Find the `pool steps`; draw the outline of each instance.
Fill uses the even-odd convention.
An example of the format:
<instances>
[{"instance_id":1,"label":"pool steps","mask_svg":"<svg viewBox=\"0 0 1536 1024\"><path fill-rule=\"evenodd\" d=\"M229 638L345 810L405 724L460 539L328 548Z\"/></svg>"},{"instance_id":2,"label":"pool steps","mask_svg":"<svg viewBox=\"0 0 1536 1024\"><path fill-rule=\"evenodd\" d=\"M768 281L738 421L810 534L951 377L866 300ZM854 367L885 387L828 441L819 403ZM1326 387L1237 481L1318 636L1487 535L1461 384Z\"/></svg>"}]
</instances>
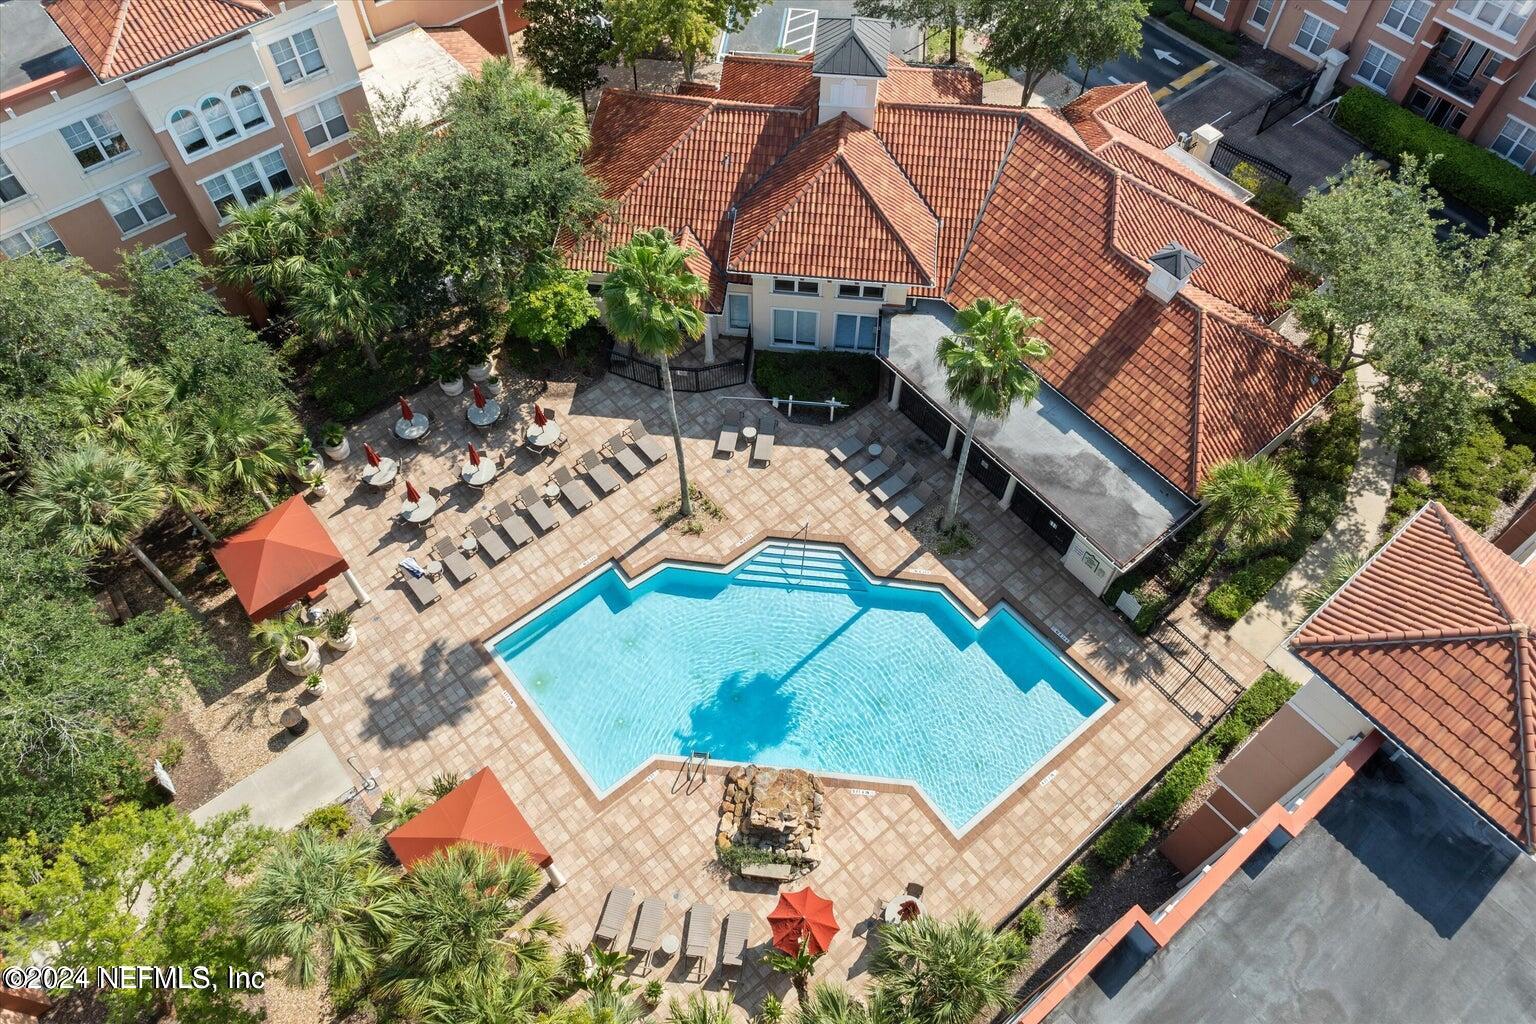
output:
<instances>
[{"instance_id":1,"label":"pool steps","mask_svg":"<svg viewBox=\"0 0 1536 1024\"><path fill-rule=\"evenodd\" d=\"M868 581L838 552L812 546L803 548L798 543L784 544L770 543L744 563L734 574L737 581L782 586L786 585L837 592L865 591L869 589Z\"/></svg>"}]
</instances>

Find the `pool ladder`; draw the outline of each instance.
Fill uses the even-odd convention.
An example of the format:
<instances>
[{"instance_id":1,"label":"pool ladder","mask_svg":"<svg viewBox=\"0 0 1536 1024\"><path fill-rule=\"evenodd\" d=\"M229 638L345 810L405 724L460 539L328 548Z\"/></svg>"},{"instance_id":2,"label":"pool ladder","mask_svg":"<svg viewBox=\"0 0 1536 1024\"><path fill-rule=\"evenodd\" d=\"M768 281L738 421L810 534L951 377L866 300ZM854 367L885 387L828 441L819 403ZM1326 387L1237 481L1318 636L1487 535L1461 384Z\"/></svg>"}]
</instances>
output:
<instances>
[{"instance_id":1,"label":"pool ladder","mask_svg":"<svg viewBox=\"0 0 1536 1024\"><path fill-rule=\"evenodd\" d=\"M685 792L692 792L704 783L707 777L707 768L711 758L710 753L706 751L692 751L685 761L679 774L679 779ZM679 787L675 784L673 791L676 792Z\"/></svg>"},{"instance_id":2,"label":"pool ladder","mask_svg":"<svg viewBox=\"0 0 1536 1024\"><path fill-rule=\"evenodd\" d=\"M800 554L800 575L797 584L804 582L805 570L809 528L809 521L807 521L801 529L796 533L795 538L799 544Z\"/></svg>"}]
</instances>

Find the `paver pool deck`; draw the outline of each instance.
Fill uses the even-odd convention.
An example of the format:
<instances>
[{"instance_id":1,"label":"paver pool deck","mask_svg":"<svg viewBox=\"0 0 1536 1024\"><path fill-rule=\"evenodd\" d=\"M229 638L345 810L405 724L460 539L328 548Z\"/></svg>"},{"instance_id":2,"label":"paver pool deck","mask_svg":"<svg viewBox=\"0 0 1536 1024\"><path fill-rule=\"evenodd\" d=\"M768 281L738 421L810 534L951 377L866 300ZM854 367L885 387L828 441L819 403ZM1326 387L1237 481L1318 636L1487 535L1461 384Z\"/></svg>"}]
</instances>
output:
<instances>
[{"instance_id":1,"label":"paver pool deck","mask_svg":"<svg viewBox=\"0 0 1536 1024\"><path fill-rule=\"evenodd\" d=\"M392 406L349 431L354 455L329 469L330 493L314 506L374 600L355 611L361 644L346 655L327 654L328 693L305 707L341 758L377 776L381 789L411 790L437 774L492 767L570 881L540 904L565 924L567 942L588 943L609 888L623 885L666 902L665 930L679 931L693 901L752 914L748 961L735 987L738 1002L753 1010L768 991L783 997L790 985L760 964L777 887L729 879L713 857L721 773L689 791L679 785L677 764L661 764L599 801L490 659L484 641L592 568L615 557L632 570L668 557L723 563L767 536L797 534L845 543L873 572L943 583L976 613L1004 598L1027 615L1116 696L1116 705L959 839L906 787L828 785L819 865L807 880L834 902L844 930L818 968L817 978L860 980L873 947L872 915L909 883L921 883L927 908L942 916L966 907L1000 923L1070 854L1191 740L1197 727L1158 691L1183 674L1161 650L1134 637L1060 565L1056 555L987 492L968 481L962 513L977 541L971 550L942 559L890 519L825 452L855 426L914 456L934 490L946 492L953 466L908 420L877 402L835 426L780 422L772 465L750 464L745 448L729 459L713 457L716 434L756 393L746 386L678 398L691 480L729 514L700 539L662 531L649 510L677 493L676 466L670 458L580 514L562 502L563 524L494 567L477 554L479 576L461 587L439 580L440 601L421 611L393 577L397 563L409 554L425 564L428 544L444 535L459 537L473 517L598 445L638 417L671 448L662 393L610 376L576 394L540 396L572 437L561 455L539 461L518 446L529 405L509 397L511 417L484 435L464 422L467 395L449 398L431 386L412 400L435 421L428 438L412 447L391 438ZM422 490L454 484L470 437L481 447L513 457L513 469L484 492L453 486L429 536L392 522L404 487L378 494L360 484L362 440L403 461L402 475ZM698 984L675 956L649 973L683 989ZM720 989L718 922L703 987ZM352 594L337 580L326 600L350 606ZM956 750L953 770L966 772L966 751Z\"/></svg>"}]
</instances>

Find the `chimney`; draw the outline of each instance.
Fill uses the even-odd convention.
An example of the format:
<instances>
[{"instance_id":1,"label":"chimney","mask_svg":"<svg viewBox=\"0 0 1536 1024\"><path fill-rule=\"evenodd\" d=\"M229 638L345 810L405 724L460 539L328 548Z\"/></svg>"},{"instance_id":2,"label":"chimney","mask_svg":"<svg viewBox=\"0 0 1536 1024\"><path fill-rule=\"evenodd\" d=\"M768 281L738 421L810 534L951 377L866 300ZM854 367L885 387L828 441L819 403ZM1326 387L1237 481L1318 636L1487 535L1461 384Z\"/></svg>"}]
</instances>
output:
<instances>
[{"instance_id":1,"label":"chimney","mask_svg":"<svg viewBox=\"0 0 1536 1024\"><path fill-rule=\"evenodd\" d=\"M1151 271L1146 283L1146 291L1160 302L1166 304L1188 283L1194 272L1203 265L1203 260L1197 255L1178 243L1169 243L1150 258Z\"/></svg>"}]
</instances>

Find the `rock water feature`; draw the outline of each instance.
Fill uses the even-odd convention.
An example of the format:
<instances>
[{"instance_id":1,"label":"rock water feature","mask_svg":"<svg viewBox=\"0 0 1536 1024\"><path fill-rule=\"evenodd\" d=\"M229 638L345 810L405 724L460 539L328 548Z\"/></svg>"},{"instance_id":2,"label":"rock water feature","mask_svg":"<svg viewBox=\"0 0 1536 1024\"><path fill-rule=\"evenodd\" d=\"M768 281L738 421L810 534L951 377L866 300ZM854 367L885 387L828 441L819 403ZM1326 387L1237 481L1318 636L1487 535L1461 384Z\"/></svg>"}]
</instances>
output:
<instances>
[{"instance_id":1,"label":"rock water feature","mask_svg":"<svg viewBox=\"0 0 1536 1024\"><path fill-rule=\"evenodd\" d=\"M765 768L753 765L732 767L725 776L716 843L721 855L734 848L744 848L742 860L789 864L795 876L807 873L818 865L815 841L822 824L824 793L822 781L806 770Z\"/></svg>"}]
</instances>

